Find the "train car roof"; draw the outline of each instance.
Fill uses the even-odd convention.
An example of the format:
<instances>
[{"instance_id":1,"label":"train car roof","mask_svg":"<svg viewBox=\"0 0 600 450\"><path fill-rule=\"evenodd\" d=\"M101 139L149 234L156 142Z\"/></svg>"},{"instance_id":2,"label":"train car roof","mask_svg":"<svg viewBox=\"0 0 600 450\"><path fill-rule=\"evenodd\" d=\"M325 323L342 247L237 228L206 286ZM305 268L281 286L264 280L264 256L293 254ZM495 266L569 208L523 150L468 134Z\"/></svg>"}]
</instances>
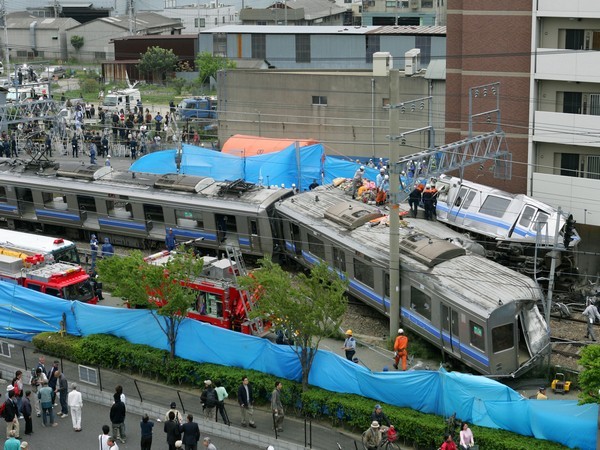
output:
<instances>
[{"instance_id":1,"label":"train car roof","mask_svg":"<svg viewBox=\"0 0 600 450\"><path fill-rule=\"evenodd\" d=\"M77 163L67 163L46 168L42 171L32 170L23 165L16 165L5 162L0 164L0 180L17 181L24 186L29 184L60 192L75 191L83 196L87 191L94 193L129 196L133 200L139 199L149 202L167 201L172 204L209 206L218 211L222 209L246 212L255 212L292 193L292 189L270 189L240 180L224 181L216 181L209 177L174 174L166 174L162 175L115 170L109 167ZM56 183L49 183L51 179Z\"/></svg>"},{"instance_id":2,"label":"train car roof","mask_svg":"<svg viewBox=\"0 0 600 450\"><path fill-rule=\"evenodd\" d=\"M533 280L508 268L480 256L457 251L453 253L448 246L455 246L447 241L440 259L428 265L426 258L420 258L406 249L407 244L411 245L413 239L433 245L440 245L439 240L450 240L462 236L440 223L418 219L404 219L406 226L400 227L400 260L405 269L425 273L433 277L446 294L455 293L457 302L466 297L468 303L465 307L486 317L500 305L519 299L538 299L541 295ZM330 238L353 250L358 255L366 256L372 260L373 264L382 267L387 267L389 263L389 228L382 224L375 226L363 225L353 228L327 217L327 213L341 203L347 203L354 210L365 211L359 214L384 214L379 208L355 201L338 189L324 186L286 199L275 207L284 215L302 222L317 233Z\"/></svg>"}]
</instances>

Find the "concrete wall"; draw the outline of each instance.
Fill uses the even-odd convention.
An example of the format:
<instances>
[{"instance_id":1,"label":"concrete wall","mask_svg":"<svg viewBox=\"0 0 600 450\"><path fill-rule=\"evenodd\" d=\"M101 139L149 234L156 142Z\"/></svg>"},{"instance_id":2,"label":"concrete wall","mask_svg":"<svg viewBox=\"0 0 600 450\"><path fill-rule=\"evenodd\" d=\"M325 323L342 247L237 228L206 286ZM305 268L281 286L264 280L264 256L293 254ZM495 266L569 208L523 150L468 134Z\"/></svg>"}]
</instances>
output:
<instances>
[{"instance_id":1,"label":"concrete wall","mask_svg":"<svg viewBox=\"0 0 600 450\"><path fill-rule=\"evenodd\" d=\"M390 130L388 105L390 97L390 77L373 77L371 71L343 72L325 72L232 70L220 72L218 78L219 139L222 144L233 134L243 134L279 138L314 138L324 143L327 153L339 155L387 157L389 153L388 134L397 135L402 132L427 125L427 111L403 115L399 124ZM421 77L406 77L400 72L401 97L404 101L428 96L429 81ZM416 134L409 138L407 149L412 153L427 147L427 138ZM313 105L313 97L326 97L327 105ZM443 117L443 108L436 104L435 118ZM439 142L443 139L443 130L439 130ZM443 96L436 99L443 103Z\"/></svg>"},{"instance_id":2,"label":"concrete wall","mask_svg":"<svg viewBox=\"0 0 600 450\"><path fill-rule=\"evenodd\" d=\"M72 29L67 30L67 39L69 52L69 56L82 61L95 61L100 59L96 57L96 52L105 52L105 60L111 60L115 58L114 49L114 45L110 42L111 39L123 37L129 35L128 30L116 27L101 21L94 21ZM72 35L84 36L84 46L77 53L70 43ZM139 55L132 55L131 59L139 58Z\"/></svg>"}]
</instances>

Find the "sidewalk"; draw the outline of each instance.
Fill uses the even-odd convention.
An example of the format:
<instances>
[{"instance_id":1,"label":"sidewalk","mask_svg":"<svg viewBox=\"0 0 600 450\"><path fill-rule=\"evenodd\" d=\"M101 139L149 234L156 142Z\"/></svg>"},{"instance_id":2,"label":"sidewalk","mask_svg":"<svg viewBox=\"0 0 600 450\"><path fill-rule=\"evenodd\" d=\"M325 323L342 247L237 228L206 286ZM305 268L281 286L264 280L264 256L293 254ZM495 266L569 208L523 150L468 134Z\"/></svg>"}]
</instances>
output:
<instances>
[{"instance_id":1,"label":"sidewalk","mask_svg":"<svg viewBox=\"0 0 600 450\"><path fill-rule=\"evenodd\" d=\"M62 448L71 448L94 449L93 444L80 445L82 438L90 429L96 437L102 424L108 423L108 408L112 403L113 385L122 384L127 400L128 419L127 423L129 436L126 444L118 444L121 450L139 448L139 417L146 412L155 423L154 443L157 449L164 441L163 425L155 419L159 418L162 420L170 402L175 400L179 409L186 414L191 413L199 424L202 434L213 437L218 450L264 448L272 444L276 450L298 450L309 448L324 450L339 449L338 444L345 450L362 448L360 435L346 431L340 428L334 428L331 422L310 422L288 415L283 423L284 431L276 435L273 429L272 415L268 405L260 406L253 411L257 428L241 428L241 416L239 407L235 399L226 401L226 408L232 426L227 426L219 422L207 421L202 417L198 391L182 390L140 379L144 399L152 399L152 401L141 401L140 386L132 384L129 375L105 371L101 372L103 389L90 385L79 379L78 374L85 372L82 368L64 359L63 369L70 383L77 382L78 388L83 395L84 404L96 404L98 408L84 407L84 433L71 433L72 429L70 418L59 419L60 441L43 440L53 445L43 446L36 444L35 450L55 448L59 442ZM33 345L27 342L3 340L14 347L11 359L0 361L0 368L4 379L9 378L18 368L27 374L23 367L18 367L20 359L26 357L28 369L35 366L37 355L33 353ZM53 433L47 428L42 429L40 419L34 416L34 434L29 441L38 441L38 432L45 437ZM48 356L45 363L49 368L53 358ZM230 392L231 397L235 397L236 392ZM93 418L93 425L86 423ZM287 382L283 380L284 389Z\"/></svg>"}]
</instances>

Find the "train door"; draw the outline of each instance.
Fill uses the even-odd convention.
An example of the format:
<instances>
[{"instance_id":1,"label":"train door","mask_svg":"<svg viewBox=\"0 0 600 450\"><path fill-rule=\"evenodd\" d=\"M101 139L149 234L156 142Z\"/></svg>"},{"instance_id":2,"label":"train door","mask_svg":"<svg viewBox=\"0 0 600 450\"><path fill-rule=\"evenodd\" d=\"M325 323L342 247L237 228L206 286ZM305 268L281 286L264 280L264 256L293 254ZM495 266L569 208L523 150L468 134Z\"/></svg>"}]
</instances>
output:
<instances>
[{"instance_id":1,"label":"train door","mask_svg":"<svg viewBox=\"0 0 600 450\"><path fill-rule=\"evenodd\" d=\"M459 320L459 312L447 305L441 303L441 331L442 345L444 350L451 354L458 356L461 354L460 349Z\"/></svg>"},{"instance_id":2,"label":"train door","mask_svg":"<svg viewBox=\"0 0 600 450\"><path fill-rule=\"evenodd\" d=\"M22 215L29 213L33 213L35 208L33 200L32 190L28 188L19 187L15 187L15 189L18 205L19 210Z\"/></svg>"},{"instance_id":3,"label":"train door","mask_svg":"<svg viewBox=\"0 0 600 450\"><path fill-rule=\"evenodd\" d=\"M215 214L215 219L217 227L217 233L218 241L222 243L233 236L233 241L229 241L235 243L235 239L238 235L238 231L237 226L236 217L232 215L219 214Z\"/></svg>"},{"instance_id":4,"label":"train door","mask_svg":"<svg viewBox=\"0 0 600 450\"><path fill-rule=\"evenodd\" d=\"M457 225L463 225L466 214L468 209L475 197L476 191L465 186L462 186L460 189L458 194L451 204L448 205L449 209L448 217L448 221Z\"/></svg>"},{"instance_id":5,"label":"train door","mask_svg":"<svg viewBox=\"0 0 600 450\"><path fill-rule=\"evenodd\" d=\"M302 243L300 227L292 223L290 223L290 232L294 249L295 254L297 255L301 255L302 253Z\"/></svg>"},{"instance_id":6,"label":"train door","mask_svg":"<svg viewBox=\"0 0 600 450\"><path fill-rule=\"evenodd\" d=\"M255 220L249 219L249 223L250 245L252 250L256 250L261 248L260 236L258 230L258 224L257 220Z\"/></svg>"}]
</instances>

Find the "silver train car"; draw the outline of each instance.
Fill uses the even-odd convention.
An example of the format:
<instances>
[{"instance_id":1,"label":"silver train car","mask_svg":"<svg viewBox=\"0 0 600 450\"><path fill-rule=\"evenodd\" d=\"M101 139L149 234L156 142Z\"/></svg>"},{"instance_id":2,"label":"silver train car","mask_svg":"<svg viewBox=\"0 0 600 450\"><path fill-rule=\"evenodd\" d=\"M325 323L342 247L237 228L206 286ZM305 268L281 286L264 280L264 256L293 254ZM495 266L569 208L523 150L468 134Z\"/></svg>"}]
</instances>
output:
<instances>
[{"instance_id":1,"label":"silver train car","mask_svg":"<svg viewBox=\"0 0 600 450\"><path fill-rule=\"evenodd\" d=\"M457 236L443 225L416 219L407 219L400 231L400 274L401 323L438 347L445 353L487 376L518 376L541 361L550 349L548 327L536 305L543 298L540 290L532 279L465 249L451 241ZM347 274L353 295L387 315L390 309L389 248L389 227L373 224L383 215L377 208L354 201L335 188L322 187L283 200L276 205L276 213L281 219L278 224L286 253L307 267L322 259L333 269Z\"/></svg>"},{"instance_id":2,"label":"silver train car","mask_svg":"<svg viewBox=\"0 0 600 450\"><path fill-rule=\"evenodd\" d=\"M192 241L196 246L216 251L230 245L238 247L246 254L260 256L274 251L274 244L270 219L274 203L290 194L292 190L262 188L242 181L216 182L211 178L171 174L163 175L141 174L114 170L109 167L68 163L38 171L28 170L26 166L3 163L0 167L0 217L9 229L58 230L76 238L87 238L93 232L101 238L110 237L112 244L142 248L164 245L166 230L171 227L178 241Z\"/></svg>"},{"instance_id":3,"label":"silver train car","mask_svg":"<svg viewBox=\"0 0 600 450\"><path fill-rule=\"evenodd\" d=\"M466 231L485 245L489 256L502 263L525 273L533 274L534 270L544 271L544 261L536 265L533 260L536 244L538 248L537 258L543 258L548 252L553 250L558 221L558 246L565 250L564 237L566 225L566 217L560 214L557 209L522 194L513 194L459 178L442 175L436 182L436 187L439 191L436 209L437 220L455 228ZM576 264L573 253L554 252L563 271L576 272ZM567 250L576 248L580 241L579 234L574 229Z\"/></svg>"}]
</instances>

